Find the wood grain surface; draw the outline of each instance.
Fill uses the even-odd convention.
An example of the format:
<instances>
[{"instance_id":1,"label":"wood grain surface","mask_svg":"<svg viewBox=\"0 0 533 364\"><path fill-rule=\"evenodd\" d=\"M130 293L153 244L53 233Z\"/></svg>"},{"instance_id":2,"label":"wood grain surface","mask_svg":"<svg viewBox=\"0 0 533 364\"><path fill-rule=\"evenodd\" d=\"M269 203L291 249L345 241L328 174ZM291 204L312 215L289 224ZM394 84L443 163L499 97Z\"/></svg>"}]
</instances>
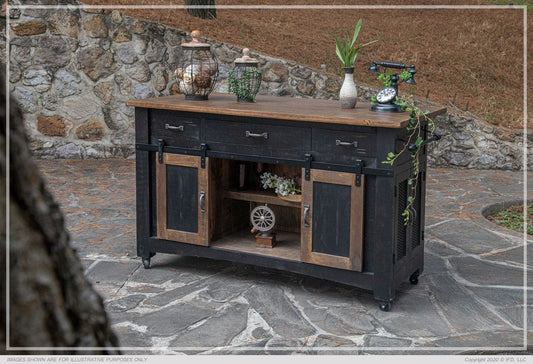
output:
<instances>
[{"instance_id":1,"label":"wood grain surface","mask_svg":"<svg viewBox=\"0 0 533 364\"><path fill-rule=\"evenodd\" d=\"M197 101L185 100L183 95L177 95L146 99L128 101L126 105L144 108L182 111L200 113L240 116L300 121L389 128L402 128L407 125L409 116L408 112L398 113L383 113L370 111L371 103L358 102L355 109L342 109L338 101L334 100L310 99L305 99L289 97L263 96L256 96L257 103L238 103L233 95L217 93L209 95L209 100L203 101ZM445 107L430 107L428 116L432 118L447 111Z\"/></svg>"}]
</instances>

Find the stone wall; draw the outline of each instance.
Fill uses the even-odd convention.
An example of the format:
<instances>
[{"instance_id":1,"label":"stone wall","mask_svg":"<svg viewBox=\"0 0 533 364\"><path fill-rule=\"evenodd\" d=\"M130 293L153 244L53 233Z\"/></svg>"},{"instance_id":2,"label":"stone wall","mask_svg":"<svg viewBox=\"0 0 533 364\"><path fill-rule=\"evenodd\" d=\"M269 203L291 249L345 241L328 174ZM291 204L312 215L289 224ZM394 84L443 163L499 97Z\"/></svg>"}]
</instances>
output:
<instances>
[{"instance_id":1,"label":"stone wall","mask_svg":"<svg viewBox=\"0 0 533 364\"><path fill-rule=\"evenodd\" d=\"M131 158L134 154L134 109L125 105L127 100L175 94L178 88L172 74L181 53L180 44L191 39L185 32L159 24L126 17L117 11L88 11L75 6L69 9L25 10L11 9L9 30L10 40L10 89L21 105L32 149L39 158ZM521 136L488 126L473 117L455 114L450 114L437 120L443 140L433 144L430 160L431 165L477 168L520 168L522 161ZM260 58L263 77L260 94L336 99L342 80L293 63L252 52L252 56ZM207 39L220 62L220 74L216 92L227 92L227 73L232 69L234 59L242 55L240 48ZM368 101L375 90L364 86L358 86L359 100ZM80 4L73 0L60 0L59 3ZM54 0L47 0L47 3L58 3Z\"/></svg>"}]
</instances>

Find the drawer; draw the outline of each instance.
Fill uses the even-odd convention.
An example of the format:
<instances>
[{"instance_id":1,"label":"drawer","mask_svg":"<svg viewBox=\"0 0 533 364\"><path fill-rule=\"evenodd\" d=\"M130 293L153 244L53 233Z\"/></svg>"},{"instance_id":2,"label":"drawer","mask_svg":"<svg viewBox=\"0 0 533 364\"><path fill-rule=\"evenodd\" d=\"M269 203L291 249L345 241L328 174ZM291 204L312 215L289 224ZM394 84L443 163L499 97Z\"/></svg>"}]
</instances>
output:
<instances>
[{"instance_id":1,"label":"drawer","mask_svg":"<svg viewBox=\"0 0 533 364\"><path fill-rule=\"evenodd\" d=\"M325 129L313 128L312 133L312 139L313 161L337 164L353 164L357 159L372 158L376 156L375 144L376 136L372 133L347 131L341 130Z\"/></svg>"},{"instance_id":2,"label":"drawer","mask_svg":"<svg viewBox=\"0 0 533 364\"><path fill-rule=\"evenodd\" d=\"M296 127L256 123L249 123L213 120L206 120L206 141L209 147L209 150L232 153L243 154L243 153L277 158L304 159L305 153L309 153L311 145L311 128L307 127Z\"/></svg>"},{"instance_id":3,"label":"drawer","mask_svg":"<svg viewBox=\"0 0 533 364\"><path fill-rule=\"evenodd\" d=\"M200 149L200 138L201 120L184 116L171 111L161 110L155 110L151 116L151 140L152 144L157 144L157 139L164 139L166 145L188 148Z\"/></svg>"}]
</instances>

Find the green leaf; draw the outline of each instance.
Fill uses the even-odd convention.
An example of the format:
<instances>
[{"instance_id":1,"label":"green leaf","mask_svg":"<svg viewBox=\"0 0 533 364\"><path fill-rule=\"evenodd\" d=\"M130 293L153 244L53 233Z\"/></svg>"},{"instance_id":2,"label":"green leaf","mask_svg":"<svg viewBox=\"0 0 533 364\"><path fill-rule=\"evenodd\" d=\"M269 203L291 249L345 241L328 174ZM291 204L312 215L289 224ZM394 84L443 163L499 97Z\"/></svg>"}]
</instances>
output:
<instances>
[{"instance_id":1,"label":"green leaf","mask_svg":"<svg viewBox=\"0 0 533 364\"><path fill-rule=\"evenodd\" d=\"M412 196L408 196L407 201L409 203L411 203L413 201L413 197Z\"/></svg>"},{"instance_id":2,"label":"green leaf","mask_svg":"<svg viewBox=\"0 0 533 364\"><path fill-rule=\"evenodd\" d=\"M423 143L423 139L420 137L418 137L415 142L415 146L418 148Z\"/></svg>"},{"instance_id":3,"label":"green leaf","mask_svg":"<svg viewBox=\"0 0 533 364\"><path fill-rule=\"evenodd\" d=\"M345 65L345 61L342 52L342 47L340 41L337 36L335 36L336 48L336 53L339 58L340 59L342 64Z\"/></svg>"},{"instance_id":4,"label":"green leaf","mask_svg":"<svg viewBox=\"0 0 533 364\"><path fill-rule=\"evenodd\" d=\"M355 27L353 38L351 44L351 46L353 46L357 38L361 28L362 24L362 18L361 20L360 18Z\"/></svg>"},{"instance_id":5,"label":"green leaf","mask_svg":"<svg viewBox=\"0 0 533 364\"><path fill-rule=\"evenodd\" d=\"M389 152L388 155L388 157L393 158L394 158L395 154L393 152Z\"/></svg>"},{"instance_id":6,"label":"green leaf","mask_svg":"<svg viewBox=\"0 0 533 364\"><path fill-rule=\"evenodd\" d=\"M408 179L407 183L409 183L407 184L411 186L413 184L413 180L412 179Z\"/></svg>"}]
</instances>

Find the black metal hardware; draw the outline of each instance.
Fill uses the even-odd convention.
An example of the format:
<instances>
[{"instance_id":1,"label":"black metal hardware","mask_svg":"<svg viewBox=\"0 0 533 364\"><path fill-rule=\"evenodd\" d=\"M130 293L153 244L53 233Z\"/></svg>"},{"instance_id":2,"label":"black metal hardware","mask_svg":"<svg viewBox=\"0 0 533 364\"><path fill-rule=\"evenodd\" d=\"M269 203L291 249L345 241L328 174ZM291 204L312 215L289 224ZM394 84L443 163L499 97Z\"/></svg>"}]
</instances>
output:
<instances>
[{"instance_id":1,"label":"black metal hardware","mask_svg":"<svg viewBox=\"0 0 533 364\"><path fill-rule=\"evenodd\" d=\"M204 204L205 194L205 192L201 190L199 200L200 210L203 214L204 213L206 212Z\"/></svg>"},{"instance_id":2,"label":"black metal hardware","mask_svg":"<svg viewBox=\"0 0 533 364\"><path fill-rule=\"evenodd\" d=\"M338 139L336 141L336 146L354 146L352 147L356 148L358 147L358 143L357 141L349 142L345 142Z\"/></svg>"},{"instance_id":3,"label":"black metal hardware","mask_svg":"<svg viewBox=\"0 0 533 364\"><path fill-rule=\"evenodd\" d=\"M309 181L310 179L310 173L312 161L312 156L310 153L306 153L305 156L305 180Z\"/></svg>"},{"instance_id":4,"label":"black metal hardware","mask_svg":"<svg viewBox=\"0 0 533 364\"><path fill-rule=\"evenodd\" d=\"M207 144L203 143L202 142L200 151L201 153L201 168L205 168L205 162L207 151Z\"/></svg>"},{"instance_id":5,"label":"black metal hardware","mask_svg":"<svg viewBox=\"0 0 533 364\"><path fill-rule=\"evenodd\" d=\"M246 131L245 134L246 137L261 138L268 139L268 132L258 133L253 133L249 131Z\"/></svg>"},{"instance_id":6,"label":"black metal hardware","mask_svg":"<svg viewBox=\"0 0 533 364\"><path fill-rule=\"evenodd\" d=\"M163 152L164 144L164 139L158 139L158 161L159 163L163 163L163 156L164 150Z\"/></svg>"},{"instance_id":7,"label":"black metal hardware","mask_svg":"<svg viewBox=\"0 0 533 364\"><path fill-rule=\"evenodd\" d=\"M309 227L310 225L308 221L307 220L308 214L310 207L310 205L304 205L304 211L303 215L304 227Z\"/></svg>"},{"instance_id":8,"label":"black metal hardware","mask_svg":"<svg viewBox=\"0 0 533 364\"><path fill-rule=\"evenodd\" d=\"M433 134L433 136L423 141L419 146L419 147L423 147L422 146L433 141L437 141L441 139L441 136L437 134ZM417 150L417 146L415 143L411 143L410 145L409 143L408 150L412 152L413 152Z\"/></svg>"},{"instance_id":9,"label":"black metal hardware","mask_svg":"<svg viewBox=\"0 0 533 364\"><path fill-rule=\"evenodd\" d=\"M358 159L357 161L356 159L355 171L356 175L356 179L355 183L357 187L360 187L361 185L361 176L363 173L363 166L364 162L363 161Z\"/></svg>"},{"instance_id":10,"label":"black metal hardware","mask_svg":"<svg viewBox=\"0 0 533 364\"><path fill-rule=\"evenodd\" d=\"M168 124L168 123L166 124L165 125L165 129L181 131L182 132L184 131L184 127L183 125L177 126L173 126Z\"/></svg>"}]
</instances>

